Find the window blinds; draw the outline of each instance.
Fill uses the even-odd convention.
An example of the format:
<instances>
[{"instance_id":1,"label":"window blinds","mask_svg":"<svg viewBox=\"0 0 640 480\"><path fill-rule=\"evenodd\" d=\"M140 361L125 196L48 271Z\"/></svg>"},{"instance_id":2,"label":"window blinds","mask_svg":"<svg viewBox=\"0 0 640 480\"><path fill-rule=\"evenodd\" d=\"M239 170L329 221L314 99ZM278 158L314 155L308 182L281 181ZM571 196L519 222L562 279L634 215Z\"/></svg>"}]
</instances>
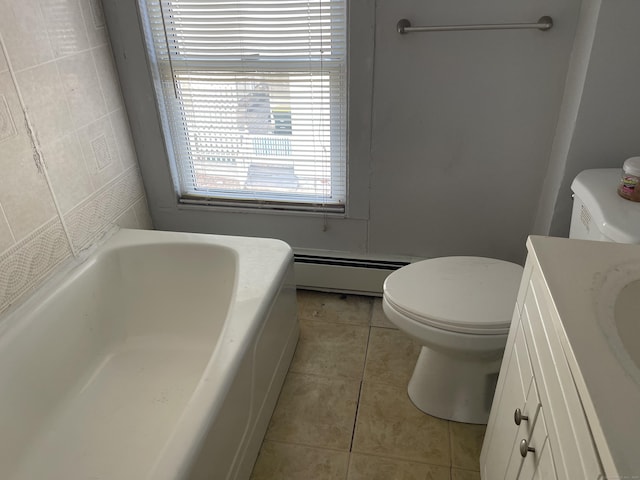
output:
<instances>
[{"instance_id":1,"label":"window blinds","mask_svg":"<svg viewBox=\"0 0 640 480\"><path fill-rule=\"evenodd\" d=\"M199 202L314 210L345 210L346 187L346 0L140 0L146 27L151 63L155 68L159 104L165 119L165 137L169 133L180 197L186 203Z\"/></svg>"}]
</instances>

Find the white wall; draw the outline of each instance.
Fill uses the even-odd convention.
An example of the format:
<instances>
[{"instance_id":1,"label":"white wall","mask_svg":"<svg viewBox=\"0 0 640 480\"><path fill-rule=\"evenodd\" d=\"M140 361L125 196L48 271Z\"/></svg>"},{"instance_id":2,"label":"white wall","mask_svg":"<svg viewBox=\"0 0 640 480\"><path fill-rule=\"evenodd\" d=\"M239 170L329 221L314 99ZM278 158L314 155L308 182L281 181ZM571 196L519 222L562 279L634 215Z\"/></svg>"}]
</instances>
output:
<instances>
[{"instance_id":1,"label":"white wall","mask_svg":"<svg viewBox=\"0 0 640 480\"><path fill-rule=\"evenodd\" d=\"M457 254L490 256L519 261L524 257L524 243L532 225L547 164L562 96L580 2L575 0L553 1L493 1L489 2L433 0L426 2L401 0L377 2L376 46L374 80L369 249L373 252L395 252L433 256ZM555 25L550 31L526 30L422 33L400 36L392 29L396 20L406 17L415 25L438 24L533 22L543 15L552 15Z\"/></svg>"},{"instance_id":2,"label":"white wall","mask_svg":"<svg viewBox=\"0 0 640 480\"><path fill-rule=\"evenodd\" d=\"M405 255L426 257L453 254L483 255L521 261L525 253L524 242L533 225L556 126L581 0L494 0L488 1L352 0L350 4L349 207L347 218L177 208L151 92L151 84L145 73L143 43L137 24L135 0L114 0L104 4L129 112L155 226L162 229L276 237L302 249L325 249L379 256ZM416 24L535 22L542 15L551 15L556 23L552 30L461 32L397 35L395 22L404 16Z\"/></svg>"},{"instance_id":3,"label":"white wall","mask_svg":"<svg viewBox=\"0 0 640 480\"><path fill-rule=\"evenodd\" d=\"M640 17L640 3L636 0L585 0L580 18L580 34L572 60L567 82L567 87L549 166L534 230L538 233L567 236L572 206L570 184L577 173L588 168L620 168L626 158L640 154L640 36L638 21Z\"/></svg>"},{"instance_id":4,"label":"white wall","mask_svg":"<svg viewBox=\"0 0 640 480\"><path fill-rule=\"evenodd\" d=\"M97 0L1 0L0 5L0 313L31 291L64 260L93 245L103 232L114 224L137 228L149 228L151 224L100 4Z\"/></svg>"}]
</instances>

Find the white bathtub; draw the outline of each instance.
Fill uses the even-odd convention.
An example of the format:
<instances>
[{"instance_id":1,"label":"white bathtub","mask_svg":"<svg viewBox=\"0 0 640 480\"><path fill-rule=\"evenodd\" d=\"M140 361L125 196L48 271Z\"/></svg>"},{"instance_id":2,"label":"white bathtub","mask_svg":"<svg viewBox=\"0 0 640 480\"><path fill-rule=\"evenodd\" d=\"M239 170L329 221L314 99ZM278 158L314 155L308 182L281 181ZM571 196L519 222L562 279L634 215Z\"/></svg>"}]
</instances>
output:
<instances>
[{"instance_id":1,"label":"white bathtub","mask_svg":"<svg viewBox=\"0 0 640 480\"><path fill-rule=\"evenodd\" d=\"M275 240L149 231L120 230L81 264L68 267L17 309L0 319L0 479L9 480L245 479L249 476L298 339L292 250L282 242Z\"/></svg>"}]
</instances>

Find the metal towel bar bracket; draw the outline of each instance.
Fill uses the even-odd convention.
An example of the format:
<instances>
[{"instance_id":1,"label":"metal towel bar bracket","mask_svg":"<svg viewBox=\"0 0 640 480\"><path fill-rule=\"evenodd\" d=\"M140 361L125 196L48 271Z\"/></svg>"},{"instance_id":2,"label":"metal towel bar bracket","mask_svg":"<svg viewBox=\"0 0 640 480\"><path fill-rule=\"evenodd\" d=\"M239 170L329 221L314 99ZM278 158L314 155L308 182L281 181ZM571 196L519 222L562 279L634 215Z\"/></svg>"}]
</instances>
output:
<instances>
[{"instance_id":1,"label":"metal towel bar bracket","mask_svg":"<svg viewBox=\"0 0 640 480\"><path fill-rule=\"evenodd\" d=\"M494 30L517 29L538 29L542 31L546 31L552 28L553 24L553 19L549 16L543 16L535 23L521 23L499 24L454 25L428 26L420 26L412 27L411 22L407 19L402 19L397 22L397 29L398 33L403 34L418 32L452 31L473 30Z\"/></svg>"}]
</instances>

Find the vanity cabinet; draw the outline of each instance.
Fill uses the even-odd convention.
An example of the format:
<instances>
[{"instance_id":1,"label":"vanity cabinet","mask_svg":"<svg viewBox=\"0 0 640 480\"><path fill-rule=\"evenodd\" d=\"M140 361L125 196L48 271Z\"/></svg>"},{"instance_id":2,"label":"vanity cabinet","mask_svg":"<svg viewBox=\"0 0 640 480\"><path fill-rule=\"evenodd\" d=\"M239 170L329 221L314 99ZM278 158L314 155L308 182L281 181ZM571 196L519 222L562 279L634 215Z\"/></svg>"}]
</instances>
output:
<instances>
[{"instance_id":1,"label":"vanity cabinet","mask_svg":"<svg viewBox=\"0 0 640 480\"><path fill-rule=\"evenodd\" d=\"M560 319L536 258L530 254L527 260L510 330L481 455L481 476L483 480L544 479L589 479L598 480L604 478L601 464L569 365L566 359L557 329Z\"/></svg>"}]
</instances>

